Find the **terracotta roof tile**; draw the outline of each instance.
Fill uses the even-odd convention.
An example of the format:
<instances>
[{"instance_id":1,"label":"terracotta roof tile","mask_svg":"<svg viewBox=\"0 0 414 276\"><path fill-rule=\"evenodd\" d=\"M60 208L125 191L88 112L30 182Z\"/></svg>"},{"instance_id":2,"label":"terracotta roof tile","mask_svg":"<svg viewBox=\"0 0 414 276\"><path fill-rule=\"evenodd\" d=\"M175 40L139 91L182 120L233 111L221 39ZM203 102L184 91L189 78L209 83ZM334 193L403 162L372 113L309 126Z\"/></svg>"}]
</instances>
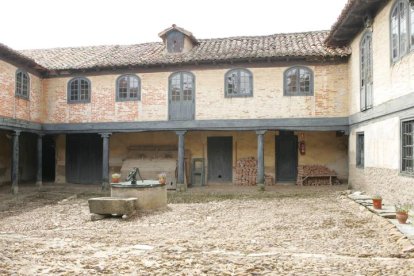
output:
<instances>
[{"instance_id":1,"label":"terracotta roof tile","mask_svg":"<svg viewBox=\"0 0 414 276\"><path fill-rule=\"evenodd\" d=\"M328 31L315 31L313 32L278 34L266 36L238 37L207 39L198 39L199 45L194 46L189 52L180 54L168 54L164 51L165 45L160 42L131 45L120 45L62 48L27 50L19 51L24 55L34 60L39 64L50 70L90 69L133 66L172 65L177 64L210 62L214 61L221 62L233 60L261 59L287 57L340 57L350 55L350 50L346 47L328 47L323 43L329 33Z\"/></svg>"}]
</instances>

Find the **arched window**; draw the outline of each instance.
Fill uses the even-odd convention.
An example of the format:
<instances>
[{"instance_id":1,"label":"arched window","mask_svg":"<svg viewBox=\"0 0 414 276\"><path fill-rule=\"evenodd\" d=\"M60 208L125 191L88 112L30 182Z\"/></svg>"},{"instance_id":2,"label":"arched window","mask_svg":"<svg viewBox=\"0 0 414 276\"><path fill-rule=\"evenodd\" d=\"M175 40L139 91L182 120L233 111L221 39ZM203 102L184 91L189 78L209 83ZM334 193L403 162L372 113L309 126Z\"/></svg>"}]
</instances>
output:
<instances>
[{"instance_id":1,"label":"arched window","mask_svg":"<svg viewBox=\"0 0 414 276\"><path fill-rule=\"evenodd\" d=\"M22 70L18 69L16 72L16 85L15 94L16 96L28 99L29 97L30 83L30 79L28 73Z\"/></svg>"},{"instance_id":2,"label":"arched window","mask_svg":"<svg viewBox=\"0 0 414 276\"><path fill-rule=\"evenodd\" d=\"M253 95L253 80L252 73L245 69L232 69L225 74L225 97L245 97Z\"/></svg>"},{"instance_id":3,"label":"arched window","mask_svg":"<svg viewBox=\"0 0 414 276\"><path fill-rule=\"evenodd\" d=\"M360 107L362 111L368 109L372 107L372 99L373 77L373 70L372 47L372 33L368 30L363 36L361 40L360 47Z\"/></svg>"},{"instance_id":4,"label":"arched window","mask_svg":"<svg viewBox=\"0 0 414 276\"><path fill-rule=\"evenodd\" d=\"M119 77L118 78L116 82L116 97L117 101L141 100L141 95L140 90L141 86L139 77L135 75L123 75Z\"/></svg>"},{"instance_id":5,"label":"arched window","mask_svg":"<svg viewBox=\"0 0 414 276\"><path fill-rule=\"evenodd\" d=\"M390 25L391 41L391 58L393 62L399 59L407 53L409 48L409 35L408 28L409 24L408 1L404 0L399 0L395 2L395 3L391 11Z\"/></svg>"},{"instance_id":6,"label":"arched window","mask_svg":"<svg viewBox=\"0 0 414 276\"><path fill-rule=\"evenodd\" d=\"M299 96L303 95L308 96L313 96L313 73L309 68L301 66L297 66L286 69L284 73L284 96Z\"/></svg>"},{"instance_id":7,"label":"arched window","mask_svg":"<svg viewBox=\"0 0 414 276\"><path fill-rule=\"evenodd\" d=\"M90 102L91 90L91 85L89 80L83 77L78 77L71 79L68 83L68 103L85 103Z\"/></svg>"}]
</instances>

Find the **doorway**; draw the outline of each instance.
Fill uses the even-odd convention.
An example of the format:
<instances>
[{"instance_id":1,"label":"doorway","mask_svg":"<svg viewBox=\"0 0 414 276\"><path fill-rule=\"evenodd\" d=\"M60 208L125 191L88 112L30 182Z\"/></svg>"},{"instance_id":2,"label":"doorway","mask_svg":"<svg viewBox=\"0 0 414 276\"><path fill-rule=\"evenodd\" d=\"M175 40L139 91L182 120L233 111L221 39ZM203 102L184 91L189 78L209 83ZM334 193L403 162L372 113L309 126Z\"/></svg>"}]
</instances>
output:
<instances>
[{"instance_id":1,"label":"doorway","mask_svg":"<svg viewBox=\"0 0 414 276\"><path fill-rule=\"evenodd\" d=\"M232 137L208 137L207 140L208 169L208 180L214 182L232 182L232 169L233 157L232 159L233 151L233 141Z\"/></svg>"},{"instance_id":2,"label":"doorway","mask_svg":"<svg viewBox=\"0 0 414 276\"><path fill-rule=\"evenodd\" d=\"M71 134L66 136L66 179L68 183L87 184L97 184L102 182L102 138L97 134Z\"/></svg>"},{"instance_id":3,"label":"doorway","mask_svg":"<svg viewBox=\"0 0 414 276\"><path fill-rule=\"evenodd\" d=\"M296 181L297 175L298 153L298 139L293 132L289 131L281 131L277 137L276 135L276 155L276 177L277 181Z\"/></svg>"}]
</instances>

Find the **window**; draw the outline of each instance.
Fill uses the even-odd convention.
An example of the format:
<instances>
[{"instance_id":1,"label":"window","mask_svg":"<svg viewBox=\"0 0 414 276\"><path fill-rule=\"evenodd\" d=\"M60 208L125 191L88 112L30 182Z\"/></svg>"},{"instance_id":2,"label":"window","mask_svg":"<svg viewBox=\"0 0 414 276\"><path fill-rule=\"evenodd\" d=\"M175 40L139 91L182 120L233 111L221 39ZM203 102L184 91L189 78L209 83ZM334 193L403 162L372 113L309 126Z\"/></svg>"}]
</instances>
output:
<instances>
[{"instance_id":1,"label":"window","mask_svg":"<svg viewBox=\"0 0 414 276\"><path fill-rule=\"evenodd\" d=\"M28 73L19 69L19 70L16 71L16 85L15 94L16 96L28 99L29 97L29 83L30 81Z\"/></svg>"},{"instance_id":2,"label":"window","mask_svg":"<svg viewBox=\"0 0 414 276\"><path fill-rule=\"evenodd\" d=\"M414 120L409 120L411 121L406 121L402 122L401 129L402 129L401 138L402 139L401 144L402 147L401 152L402 156L401 165L401 172L407 174L414 175L414 159L413 155L414 151L414 142L413 138L414 132Z\"/></svg>"},{"instance_id":3,"label":"window","mask_svg":"<svg viewBox=\"0 0 414 276\"><path fill-rule=\"evenodd\" d=\"M141 100L140 89L140 80L137 76L133 75L123 75L118 78L116 84L116 100L119 101Z\"/></svg>"},{"instance_id":4,"label":"window","mask_svg":"<svg viewBox=\"0 0 414 276\"><path fill-rule=\"evenodd\" d=\"M363 168L364 166L364 133L357 133L356 138L356 166L359 167Z\"/></svg>"},{"instance_id":5,"label":"window","mask_svg":"<svg viewBox=\"0 0 414 276\"><path fill-rule=\"evenodd\" d=\"M193 101L194 97L194 75L188 72L176 72L178 73L173 73L170 77L170 85L171 101L175 102L180 101Z\"/></svg>"},{"instance_id":6,"label":"window","mask_svg":"<svg viewBox=\"0 0 414 276\"><path fill-rule=\"evenodd\" d=\"M309 68L300 66L296 66L287 69L284 73L284 96L313 96L313 73Z\"/></svg>"},{"instance_id":7,"label":"window","mask_svg":"<svg viewBox=\"0 0 414 276\"><path fill-rule=\"evenodd\" d=\"M360 47L360 105L361 111L368 110L366 109L372 108L372 99L373 77L373 71L372 48L372 35L369 31L364 34L361 40Z\"/></svg>"},{"instance_id":8,"label":"window","mask_svg":"<svg viewBox=\"0 0 414 276\"><path fill-rule=\"evenodd\" d=\"M391 57L393 62L397 61L407 53L409 48L409 34L408 30L409 24L409 15L408 11L409 9L408 1L404 0L396 1L391 11L390 27L391 39ZM410 8L412 13L413 7Z\"/></svg>"},{"instance_id":9,"label":"window","mask_svg":"<svg viewBox=\"0 0 414 276\"><path fill-rule=\"evenodd\" d=\"M226 73L225 78L225 97L247 97L253 95L253 86L252 73L245 69L232 69Z\"/></svg>"},{"instance_id":10,"label":"window","mask_svg":"<svg viewBox=\"0 0 414 276\"><path fill-rule=\"evenodd\" d=\"M90 102L90 95L91 87L90 82L88 79L81 77L77 77L69 81L68 86L68 102L71 103L85 103Z\"/></svg>"}]
</instances>

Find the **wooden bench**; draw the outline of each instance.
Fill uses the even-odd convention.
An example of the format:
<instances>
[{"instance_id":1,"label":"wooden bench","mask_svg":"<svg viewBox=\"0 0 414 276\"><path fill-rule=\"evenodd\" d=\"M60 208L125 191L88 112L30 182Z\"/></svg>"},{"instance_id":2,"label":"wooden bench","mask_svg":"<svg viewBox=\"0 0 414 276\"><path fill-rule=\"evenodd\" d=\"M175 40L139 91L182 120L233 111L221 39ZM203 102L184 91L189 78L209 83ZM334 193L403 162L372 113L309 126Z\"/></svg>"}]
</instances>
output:
<instances>
[{"instance_id":1,"label":"wooden bench","mask_svg":"<svg viewBox=\"0 0 414 276\"><path fill-rule=\"evenodd\" d=\"M301 186L303 186L304 181L309 178L322 178L326 177L329 178L329 185L333 185L332 182L332 178L337 176L336 174L332 174L328 175L324 174L326 175L308 175L298 176L298 184Z\"/></svg>"}]
</instances>

